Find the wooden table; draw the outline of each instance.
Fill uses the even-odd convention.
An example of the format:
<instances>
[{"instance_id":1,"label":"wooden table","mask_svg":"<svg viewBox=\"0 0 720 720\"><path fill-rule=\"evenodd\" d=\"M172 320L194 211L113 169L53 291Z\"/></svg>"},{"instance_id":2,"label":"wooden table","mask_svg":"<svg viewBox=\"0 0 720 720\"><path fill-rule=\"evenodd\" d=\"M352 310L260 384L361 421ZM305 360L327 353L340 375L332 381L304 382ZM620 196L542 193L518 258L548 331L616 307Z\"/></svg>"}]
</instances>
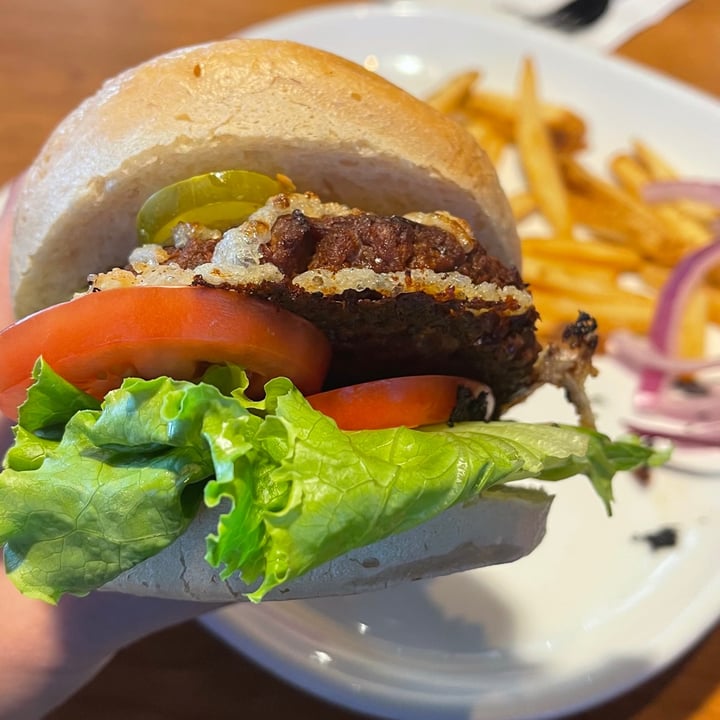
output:
<instances>
[{"instance_id":1,"label":"wooden table","mask_svg":"<svg viewBox=\"0 0 720 720\"><path fill-rule=\"evenodd\" d=\"M324 3L301 0L266 0L257 3L240 0L204 0L198 3L157 0L0 0L0 96L3 102L0 111L0 184L12 177L30 162L54 124L104 79L122 69L171 48L212 39L274 15ZM187 623L144 640L122 652L91 684L53 714L51 720L193 718L292 718L296 720L336 720L358 716L326 704L284 684L231 651L195 623ZM711 633L693 652L659 677L631 693L600 708L575 716L575 720L630 718L637 720L720 720L720 630ZM637 36L620 49L619 54L665 72L720 97L720 4L715 0L693 0L657 26Z\"/></svg>"}]
</instances>

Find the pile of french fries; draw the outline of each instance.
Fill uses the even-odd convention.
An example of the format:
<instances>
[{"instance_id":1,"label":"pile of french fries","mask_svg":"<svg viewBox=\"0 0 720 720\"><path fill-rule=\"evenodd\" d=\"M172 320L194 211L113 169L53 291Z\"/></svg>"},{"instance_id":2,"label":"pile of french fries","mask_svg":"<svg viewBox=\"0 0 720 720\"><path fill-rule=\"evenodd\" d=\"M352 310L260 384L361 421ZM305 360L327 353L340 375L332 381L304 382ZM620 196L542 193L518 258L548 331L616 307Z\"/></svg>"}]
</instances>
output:
<instances>
[{"instance_id":1,"label":"pile of french fries","mask_svg":"<svg viewBox=\"0 0 720 720\"><path fill-rule=\"evenodd\" d=\"M540 96L536 66L528 57L521 65L516 91L505 94L484 88L479 70L457 74L426 99L430 104L460 121L481 144L497 167L506 152L515 152L522 168L523 188L509 197L520 231L523 253L523 278L530 284L541 318L539 334L546 339L554 337L584 309L598 320L601 340L620 328L643 334L649 330L657 296L670 271L684 255L708 243L720 215L717 208L697 202L679 201L650 204L643 200L642 186L652 181L678 179L678 173L659 153L640 140L632 141L628 150L610 155L604 174L587 169L580 156L587 143L587 121L571 109L549 102ZM693 294L682 331L680 352L687 357L702 356L706 349L708 323L720 323L720 270ZM539 214L545 231L523 232L524 221Z\"/></svg>"}]
</instances>

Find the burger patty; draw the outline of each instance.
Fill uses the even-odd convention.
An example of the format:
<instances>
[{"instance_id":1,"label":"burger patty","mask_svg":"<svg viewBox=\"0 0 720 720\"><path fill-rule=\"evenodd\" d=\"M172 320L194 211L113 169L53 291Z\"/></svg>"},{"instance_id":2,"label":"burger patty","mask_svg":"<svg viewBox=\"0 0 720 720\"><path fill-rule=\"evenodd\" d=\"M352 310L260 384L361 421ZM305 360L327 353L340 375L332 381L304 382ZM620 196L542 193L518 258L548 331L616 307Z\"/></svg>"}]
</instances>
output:
<instances>
[{"instance_id":1,"label":"burger patty","mask_svg":"<svg viewBox=\"0 0 720 720\"><path fill-rule=\"evenodd\" d=\"M385 217L367 213L311 218L296 210L278 218L272 227L270 242L263 246L263 259L275 264L287 275L294 276L308 270L323 268L336 272L341 269L350 267L370 269L378 273L397 272L412 268L433 270L439 273L457 271L469 277L475 282L492 281L502 286L511 285L520 286L521 282L517 271L506 267L477 244L468 253L454 235L439 226L422 224L400 216Z\"/></svg>"},{"instance_id":2,"label":"burger patty","mask_svg":"<svg viewBox=\"0 0 720 720\"><path fill-rule=\"evenodd\" d=\"M269 283L251 291L308 319L326 334L334 350L326 387L338 387L349 384L397 376L432 374L460 375L484 381L493 389L498 413L511 401L516 392L527 385L540 348L535 337L536 312L533 308L527 312L517 313L509 300L501 306L478 300L469 301L454 299L451 290L444 299L421 292L410 292L388 297L371 290L348 290L332 296L306 292L291 285Z\"/></svg>"},{"instance_id":3,"label":"burger patty","mask_svg":"<svg viewBox=\"0 0 720 720\"><path fill-rule=\"evenodd\" d=\"M334 350L326 387L333 387L395 376L423 374L454 374L485 381L493 390L498 414L531 382L532 369L541 349L534 335L537 312L516 268L507 266L486 252L463 222L443 213L423 213L410 216L381 216L321 202L311 194L277 196L241 226L222 233L194 224L181 223L174 229L173 246L142 248L132 255L129 269L94 278L96 289L137 282L145 284L191 284L230 289L268 300L312 322L326 334Z\"/></svg>"},{"instance_id":4,"label":"burger patty","mask_svg":"<svg viewBox=\"0 0 720 720\"><path fill-rule=\"evenodd\" d=\"M290 279L309 270L325 269L335 272L345 268L365 268L379 273L400 272L410 269L428 269L439 273L458 272L470 278L474 283L493 282L500 286L524 287L517 269L507 267L490 255L477 242L468 252L453 234L439 226L422 224L401 216L381 216L363 213L313 218L297 209L288 214L279 216L271 228L269 241L260 247L263 260L278 267L286 278ZM221 236L198 225L185 224L176 231L182 234L182 241L166 248L168 262L173 262L186 270L211 261L217 243Z\"/></svg>"},{"instance_id":5,"label":"burger patty","mask_svg":"<svg viewBox=\"0 0 720 720\"><path fill-rule=\"evenodd\" d=\"M245 292L265 298L311 321L326 334L334 350L326 386L331 387L401 375L429 374L433 373L463 375L481 379L492 387L500 410L526 380L540 350L535 338L536 312L515 313L510 299L501 306L477 299L468 300L455 298L452 287L447 287L442 297L412 290L389 298L371 289L347 289L337 294L309 292L292 284L290 280L312 269L335 272L349 268L364 268L379 273L402 272L411 269L427 269L438 273L459 272L476 283L491 282L501 286L523 287L519 272L490 257L478 243L467 253L456 238L445 229L396 216L383 217L366 213L312 218L297 210L279 217L272 226L270 240L261 247L263 260L281 269L285 282L266 282L243 288ZM186 229L181 249L168 249L169 258L189 269L211 259L216 241L200 228L193 234Z\"/></svg>"}]
</instances>

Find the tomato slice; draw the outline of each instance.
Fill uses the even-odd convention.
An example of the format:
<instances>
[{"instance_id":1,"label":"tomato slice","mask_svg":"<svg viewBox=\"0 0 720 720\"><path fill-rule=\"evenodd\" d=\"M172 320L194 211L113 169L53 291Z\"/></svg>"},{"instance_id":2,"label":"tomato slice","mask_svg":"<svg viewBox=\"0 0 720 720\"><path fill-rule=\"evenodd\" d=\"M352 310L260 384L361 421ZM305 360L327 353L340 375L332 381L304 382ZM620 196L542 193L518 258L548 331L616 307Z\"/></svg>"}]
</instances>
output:
<instances>
[{"instance_id":1,"label":"tomato slice","mask_svg":"<svg viewBox=\"0 0 720 720\"><path fill-rule=\"evenodd\" d=\"M324 335L313 325L302 318L260 299L250 298L228 290L192 287L146 287L142 286L92 293L38 312L19 321L0 332L0 411L15 420L18 406L24 401L35 361L41 354L52 368L71 383L100 399L128 376L151 378L166 374L179 379L195 379L207 364L227 361L240 365L254 376L254 384L276 376L287 376L303 393L314 393L321 389L330 359L330 346Z\"/></svg>"},{"instance_id":2,"label":"tomato slice","mask_svg":"<svg viewBox=\"0 0 720 720\"><path fill-rule=\"evenodd\" d=\"M312 407L335 420L342 430L382 429L402 426L411 427L447 422L457 403L458 387L466 387L475 395L486 390L490 403L492 396L490 389L481 382L455 376L427 375L390 378L340 388L312 395L307 398Z\"/></svg>"}]
</instances>

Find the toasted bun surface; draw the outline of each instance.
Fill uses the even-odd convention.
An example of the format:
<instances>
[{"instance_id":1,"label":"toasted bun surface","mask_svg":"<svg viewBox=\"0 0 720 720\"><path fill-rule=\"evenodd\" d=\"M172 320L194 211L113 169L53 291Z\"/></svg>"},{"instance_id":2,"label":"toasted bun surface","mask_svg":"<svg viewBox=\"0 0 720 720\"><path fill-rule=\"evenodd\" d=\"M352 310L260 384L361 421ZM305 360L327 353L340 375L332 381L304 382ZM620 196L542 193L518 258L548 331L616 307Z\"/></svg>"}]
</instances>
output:
<instances>
[{"instance_id":1,"label":"toasted bun surface","mask_svg":"<svg viewBox=\"0 0 720 720\"><path fill-rule=\"evenodd\" d=\"M552 497L539 490L498 487L469 502L451 507L440 515L410 530L345 554L268 593L263 600L283 600L344 595L385 588L404 582L448 574L469 569L515 561L533 551L544 537ZM206 534L216 531L218 510L204 510L179 539L160 553L129 570L102 588L107 591L117 591L136 595L210 602L241 601L253 589L235 575L226 580L220 579L218 571L204 561Z\"/></svg>"},{"instance_id":2,"label":"toasted bun surface","mask_svg":"<svg viewBox=\"0 0 720 720\"><path fill-rule=\"evenodd\" d=\"M444 209L467 220L489 252L507 263L519 265L519 248L512 215L491 163L473 139L455 123L388 82L357 65L330 54L290 42L237 39L179 50L152 60L109 81L60 124L29 171L17 212L11 264L11 281L17 317L65 299L84 285L87 274L124 264L136 240L135 217L144 200L157 189L186 177L209 171L236 168L288 175L300 190L313 190L323 197L384 214Z\"/></svg>"}]
</instances>

